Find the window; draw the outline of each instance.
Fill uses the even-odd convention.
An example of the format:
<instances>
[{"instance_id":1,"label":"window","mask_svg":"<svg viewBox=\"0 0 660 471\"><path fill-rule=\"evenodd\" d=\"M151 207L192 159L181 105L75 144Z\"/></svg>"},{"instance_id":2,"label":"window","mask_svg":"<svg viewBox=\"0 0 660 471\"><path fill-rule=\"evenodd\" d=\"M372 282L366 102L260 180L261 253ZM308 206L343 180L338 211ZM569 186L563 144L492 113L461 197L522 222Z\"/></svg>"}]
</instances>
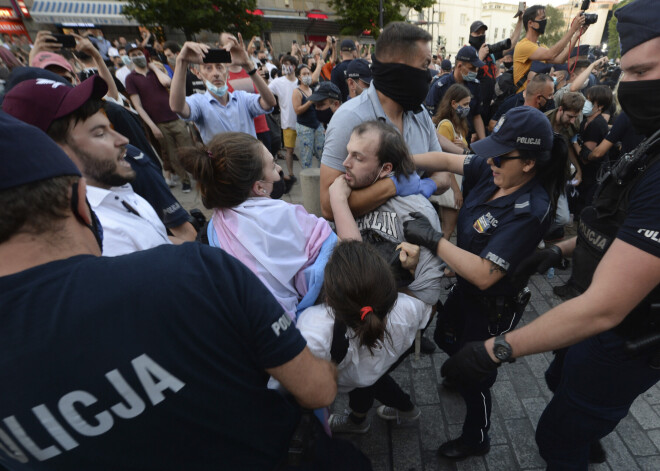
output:
<instances>
[{"instance_id":1,"label":"window","mask_svg":"<svg viewBox=\"0 0 660 471\"><path fill-rule=\"evenodd\" d=\"M461 25L465 25L467 22L467 15L465 14L461 14L460 17L460 23Z\"/></svg>"},{"instance_id":2,"label":"window","mask_svg":"<svg viewBox=\"0 0 660 471\"><path fill-rule=\"evenodd\" d=\"M497 26L494 31L494 39L497 40L499 28Z\"/></svg>"},{"instance_id":3,"label":"window","mask_svg":"<svg viewBox=\"0 0 660 471\"><path fill-rule=\"evenodd\" d=\"M445 12L438 12L439 18L438 20L440 24L444 24L445 22Z\"/></svg>"},{"instance_id":4,"label":"window","mask_svg":"<svg viewBox=\"0 0 660 471\"><path fill-rule=\"evenodd\" d=\"M459 49L463 47L465 44L465 38L463 37L459 37L458 46Z\"/></svg>"}]
</instances>

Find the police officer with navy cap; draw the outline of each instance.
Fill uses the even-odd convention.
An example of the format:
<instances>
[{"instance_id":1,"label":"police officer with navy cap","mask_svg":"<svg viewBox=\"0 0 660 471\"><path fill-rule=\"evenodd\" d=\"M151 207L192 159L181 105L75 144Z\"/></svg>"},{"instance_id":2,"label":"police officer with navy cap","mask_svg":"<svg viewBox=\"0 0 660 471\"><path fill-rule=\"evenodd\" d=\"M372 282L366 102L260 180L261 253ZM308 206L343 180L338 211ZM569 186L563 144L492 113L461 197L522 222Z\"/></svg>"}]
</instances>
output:
<instances>
[{"instance_id":1,"label":"police officer with navy cap","mask_svg":"<svg viewBox=\"0 0 660 471\"><path fill-rule=\"evenodd\" d=\"M469 46L465 46L460 49L456 55L456 59L455 66L452 73L441 76L432 83L424 103L429 112L433 115L442 98L451 85L455 83L459 83L466 86L470 90L472 97L470 104L470 113L468 116L468 121L470 133L476 132L479 139L485 138L485 130L483 121L481 117L481 111L482 103L480 86L477 77L479 69L485 64L479 59L476 48ZM451 149L453 146L447 144L441 140L440 143L443 148Z\"/></svg>"},{"instance_id":2,"label":"police officer with navy cap","mask_svg":"<svg viewBox=\"0 0 660 471\"><path fill-rule=\"evenodd\" d=\"M465 156L445 153L431 153L414 156L420 166L436 170L446 170L464 175L463 184L464 203L458 215L456 246L443 238L422 215L413 212L415 219L404 223L406 240L428 248L444 260L457 274L457 282L443 307L439 307L434 340L448 355L454 355L466 343L511 331L519 321L530 296L525 284L512 278L517 265L534 251L554 217L558 197L564 184L567 146L562 138L555 139L550 123L542 112L532 107L525 106L512 109L502 117L490 136L473 144L474 155ZM490 389L498 376L494 368L477 383L457 388L466 403L466 414L461 436L442 444L438 451L441 456L456 460L487 453L490 447L488 432L490 425L491 400Z\"/></svg>"},{"instance_id":3,"label":"police officer with navy cap","mask_svg":"<svg viewBox=\"0 0 660 471\"><path fill-rule=\"evenodd\" d=\"M660 13L655 0L637 0L616 11L622 53L621 64L624 75L618 89L619 102L637 131L647 137L638 147L610 167L599 185L592 207L586 209L574 253L574 271L588 286L581 295L556 307L521 329L480 342L470 343L443 365L442 374L464 385L478 383L491 376L502 362L509 362L518 357L573 345L566 354L558 388L541 417L536 436L540 452L551 470L587 470L591 443L609 434L628 412L633 401L660 379L660 58ZM553 259L547 251L535 260L545 268L563 255L554 250Z\"/></svg>"}]
</instances>

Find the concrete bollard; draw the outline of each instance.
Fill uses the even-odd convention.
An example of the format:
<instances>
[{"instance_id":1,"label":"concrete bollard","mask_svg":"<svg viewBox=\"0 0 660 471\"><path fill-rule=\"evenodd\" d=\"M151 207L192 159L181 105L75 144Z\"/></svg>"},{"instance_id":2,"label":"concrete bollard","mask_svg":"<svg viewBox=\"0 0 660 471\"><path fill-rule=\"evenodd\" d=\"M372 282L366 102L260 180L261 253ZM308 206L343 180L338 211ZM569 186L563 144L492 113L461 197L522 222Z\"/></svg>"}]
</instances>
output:
<instances>
[{"instance_id":1,"label":"concrete bollard","mask_svg":"<svg viewBox=\"0 0 660 471\"><path fill-rule=\"evenodd\" d=\"M299 175L301 184L303 204L308 213L313 214L319 217L322 217L320 198L320 168L311 168L302 170Z\"/></svg>"}]
</instances>

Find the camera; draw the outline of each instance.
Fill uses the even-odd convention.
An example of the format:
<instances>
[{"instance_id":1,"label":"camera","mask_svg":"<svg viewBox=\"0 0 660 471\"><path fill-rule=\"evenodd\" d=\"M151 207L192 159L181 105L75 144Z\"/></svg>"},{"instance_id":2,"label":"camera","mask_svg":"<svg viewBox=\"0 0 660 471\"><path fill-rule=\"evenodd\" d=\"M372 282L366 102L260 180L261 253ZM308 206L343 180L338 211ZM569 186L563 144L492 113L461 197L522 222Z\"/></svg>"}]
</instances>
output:
<instances>
[{"instance_id":1,"label":"camera","mask_svg":"<svg viewBox=\"0 0 660 471\"><path fill-rule=\"evenodd\" d=\"M491 54L497 54L500 52L502 52L511 48L511 40L512 39L508 38L506 39L488 46L490 55Z\"/></svg>"},{"instance_id":2,"label":"camera","mask_svg":"<svg viewBox=\"0 0 660 471\"><path fill-rule=\"evenodd\" d=\"M581 13L585 18L585 26L589 25L594 24L596 23L598 19L598 15L596 14L588 14L584 12L589 8L589 7L592 0L583 0L580 10L583 12Z\"/></svg>"}]
</instances>

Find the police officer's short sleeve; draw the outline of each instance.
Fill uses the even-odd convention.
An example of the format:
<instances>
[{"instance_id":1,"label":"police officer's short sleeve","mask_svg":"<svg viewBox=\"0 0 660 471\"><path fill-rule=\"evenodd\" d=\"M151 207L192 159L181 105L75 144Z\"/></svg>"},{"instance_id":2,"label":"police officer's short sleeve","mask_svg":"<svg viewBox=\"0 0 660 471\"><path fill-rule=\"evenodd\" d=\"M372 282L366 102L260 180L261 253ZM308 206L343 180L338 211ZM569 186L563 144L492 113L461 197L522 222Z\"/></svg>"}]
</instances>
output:
<instances>
[{"instance_id":1,"label":"police officer's short sleeve","mask_svg":"<svg viewBox=\"0 0 660 471\"><path fill-rule=\"evenodd\" d=\"M627 215L617 235L619 239L660 258L660 162L655 162L645 173L631 193Z\"/></svg>"},{"instance_id":2,"label":"police officer's short sleeve","mask_svg":"<svg viewBox=\"0 0 660 471\"><path fill-rule=\"evenodd\" d=\"M465 157L463 165L463 193L465 197L476 184L485 174L490 172L490 167L487 162L487 160L475 154L470 154Z\"/></svg>"}]
</instances>

